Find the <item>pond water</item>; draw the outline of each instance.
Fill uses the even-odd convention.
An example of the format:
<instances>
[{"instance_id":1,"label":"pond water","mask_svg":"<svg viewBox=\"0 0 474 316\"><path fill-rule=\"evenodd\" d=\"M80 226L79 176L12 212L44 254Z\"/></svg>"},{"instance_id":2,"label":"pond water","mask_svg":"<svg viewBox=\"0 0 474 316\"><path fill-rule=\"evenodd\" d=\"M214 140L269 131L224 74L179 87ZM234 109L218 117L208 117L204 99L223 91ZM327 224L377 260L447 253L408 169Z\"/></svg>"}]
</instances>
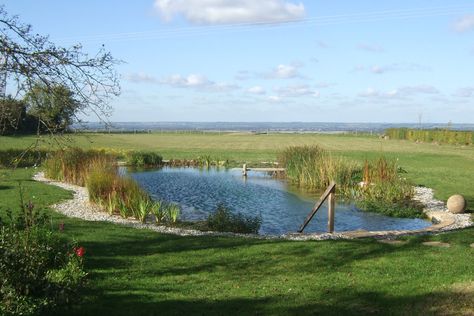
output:
<instances>
[{"instance_id":1,"label":"pond water","mask_svg":"<svg viewBox=\"0 0 474 316\"><path fill-rule=\"evenodd\" d=\"M158 170L128 172L155 199L160 199L180 204L182 208L181 219L189 221L204 220L221 202L232 210L248 215L261 215L262 219L261 234L280 234L297 231L312 208L319 195L309 195L299 191L283 180L277 180L262 172L249 172L247 179L241 176L241 169L220 169L170 168L166 167ZM338 203L336 207L335 218L335 231L347 231L360 229L369 230L407 230L418 229L432 225L428 221L417 219L409 219L393 218L374 213L360 211L352 205ZM306 228L304 232L325 232L327 228L327 208L324 204Z\"/></svg>"}]
</instances>

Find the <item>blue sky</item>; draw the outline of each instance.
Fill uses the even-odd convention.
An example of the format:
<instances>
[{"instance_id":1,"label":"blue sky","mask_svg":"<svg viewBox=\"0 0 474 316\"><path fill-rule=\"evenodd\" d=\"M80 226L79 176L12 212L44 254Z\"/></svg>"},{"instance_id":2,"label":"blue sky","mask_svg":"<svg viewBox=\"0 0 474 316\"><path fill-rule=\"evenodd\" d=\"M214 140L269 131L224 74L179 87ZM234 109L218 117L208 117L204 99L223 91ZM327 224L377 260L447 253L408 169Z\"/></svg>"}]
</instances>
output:
<instances>
[{"instance_id":1,"label":"blue sky","mask_svg":"<svg viewBox=\"0 0 474 316\"><path fill-rule=\"evenodd\" d=\"M114 109L111 121L301 121L356 122L419 122L433 122L474 123L474 2L425 0L374 1L224 0L157 0L123 1L5 0L5 8L9 13L20 15L21 20L32 24L36 33L49 34L52 41L65 46L80 42L87 51L94 52L103 44L117 58L126 62L117 68L121 75L122 94L111 102Z\"/></svg>"}]
</instances>

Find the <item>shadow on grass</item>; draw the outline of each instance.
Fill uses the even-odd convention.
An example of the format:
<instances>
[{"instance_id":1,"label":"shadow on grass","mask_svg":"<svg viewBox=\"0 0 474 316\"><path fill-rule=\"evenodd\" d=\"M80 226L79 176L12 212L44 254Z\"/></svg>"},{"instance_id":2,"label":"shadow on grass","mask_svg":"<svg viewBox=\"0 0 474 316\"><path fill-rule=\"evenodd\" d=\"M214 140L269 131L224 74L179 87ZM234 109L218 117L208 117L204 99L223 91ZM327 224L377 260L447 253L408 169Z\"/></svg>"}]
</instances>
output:
<instances>
[{"instance_id":1,"label":"shadow on grass","mask_svg":"<svg viewBox=\"0 0 474 316\"><path fill-rule=\"evenodd\" d=\"M84 293L85 300L72 310L58 313L72 315L96 315L100 314L123 315L209 315L286 314L295 315L328 314L381 314L389 308L392 314L412 314L417 308L423 312L431 306L418 304L434 297L449 299L450 294L414 295L394 293L386 293L388 286L384 282L394 282L401 271L423 274L425 272L404 265L415 263L408 260L397 261L400 258L418 258L424 255L432 259L434 253L443 252L449 257L458 250L464 251L474 237L474 228L460 233L443 234L436 236L420 236L407 238L409 242L403 245L386 245L372 239L354 240L295 242L280 240L263 240L223 237L184 237L168 235L103 223L67 220L66 231L77 239L86 249L86 267L90 274L89 284ZM359 278L366 286L352 285L348 276L358 264L369 260L374 264L374 271L384 271L400 264L402 270L387 271L391 276L380 280L380 288L373 286L370 280L365 281L364 268L358 272ZM448 249L433 249L419 244L426 239L437 239L449 242L454 246ZM300 296L287 291L283 279L287 278L294 285L305 287ZM343 273L342 281L331 282L328 274L337 275ZM253 291L262 284L271 284L276 290L268 289ZM233 282L242 284L244 290L232 289ZM454 278L453 282L464 277L467 271ZM303 284L306 276L310 278L310 283ZM387 265L390 260L399 262ZM413 289L420 285L412 284ZM385 260L387 264L378 263Z\"/></svg>"},{"instance_id":2,"label":"shadow on grass","mask_svg":"<svg viewBox=\"0 0 474 316\"><path fill-rule=\"evenodd\" d=\"M166 293L162 293L161 298L157 297L157 293L145 292L138 294L131 293L122 294L109 292L104 297L103 293L88 293L93 297L101 297L100 302L89 301L82 305L71 308L59 309L57 315L63 314L72 315L211 315L379 315L383 314L398 315L470 315L474 307L474 293L471 285L465 292L451 289L443 292L430 293L415 295L397 295L397 293L385 293L370 291L362 291L355 289L342 289L335 287L326 293L307 299L303 304L297 296L291 294L274 296L219 299L208 298L196 299L166 299Z\"/></svg>"},{"instance_id":3,"label":"shadow on grass","mask_svg":"<svg viewBox=\"0 0 474 316\"><path fill-rule=\"evenodd\" d=\"M0 185L0 190L8 190L14 188L12 186L4 185Z\"/></svg>"}]
</instances>

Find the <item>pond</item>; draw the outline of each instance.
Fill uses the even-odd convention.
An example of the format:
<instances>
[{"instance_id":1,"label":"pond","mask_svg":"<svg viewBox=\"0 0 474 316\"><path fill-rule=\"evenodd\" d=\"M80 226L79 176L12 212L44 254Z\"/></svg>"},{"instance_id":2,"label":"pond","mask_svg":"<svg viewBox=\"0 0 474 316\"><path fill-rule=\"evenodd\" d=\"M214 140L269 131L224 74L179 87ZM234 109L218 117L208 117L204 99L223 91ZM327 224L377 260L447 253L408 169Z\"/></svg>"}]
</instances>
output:
<instances>
[{"instance_id":1,"label":"pond","mask_svg":"<svg viewBox=\"0 0 474 316\"><path fill-rule=\"evenodd\" d=\"M128 172L153 198L178 203L182 207L181 220L191 221L205 220L216 208L220 202L234 211L253 216L261 215L262 219L261 234L274 234L278 235L297 231L312 208L319 195L309 195L299 191L284 180L275 179L263 172L249 172L247 178L242 177L240 169L224 169L170 168L167 167L157 170ZM405 219L388 217L379 214L360 211L354 205L338 203L336 207L335 218L335 232L363 229L371 231L382 230L410 230L423 228L432 225L428 221L417 219ZM327 232L327 207L323 205L311 222L306 228L304 232Z\"/></svg>"}]
</instances>

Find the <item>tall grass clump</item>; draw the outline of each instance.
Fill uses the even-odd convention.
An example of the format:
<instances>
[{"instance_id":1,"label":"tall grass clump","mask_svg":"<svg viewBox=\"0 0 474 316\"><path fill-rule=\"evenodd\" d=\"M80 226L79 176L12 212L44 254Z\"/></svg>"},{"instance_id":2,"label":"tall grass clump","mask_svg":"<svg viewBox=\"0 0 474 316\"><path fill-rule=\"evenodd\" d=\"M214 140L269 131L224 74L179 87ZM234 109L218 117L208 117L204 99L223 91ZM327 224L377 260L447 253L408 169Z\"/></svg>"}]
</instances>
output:
<instances>
[{"instance_id":1,"label":"tall grass clump","mask_svg":"<svg viewBox=\"0 0 474 316\"><path fill-rule=\"evenodd\" d=\"M45 175L49 178L74 184L84 186L86 182L88 174L91 169L112 169L116 168L115 159L113 156L101 151L90 150L86 151L78 148L71 148L64 150L60 150L50 154L44 163Z\"/></svg>"},{"instance_id":2,"label":"tall grass clump","mask_svg":"<svg viewBox=\"0 0 474 316\"><path fill-rule=\"evenodd\" d=\"M146 151L131 151L133 152L129 152L126 156L126 161L127 165L134 167L155 167L160 166L164 163L163 162L162 156L154 152Z\"/></svg>"},{"instance_id":3,"label":"tall grass clump","mask_svg":"<svg viewBox=\"0 0 474 316\"><path fill-rule=\"evenodd\" d=\"M280 164L286 168L286 175L293 183L310 190L323 190L334 180L340 187L345 189L350 186L354 179L360 171L356 164L338 157L334 157L328 152L315 145L313 146L293 146L289 147L280 153L278 160Z\"/></svg>"},{"instance_id":4,"label":"tall grass clump","mask_svg":"<svg viewBox=\"0 0 474 316\"><path fill-rule=\"evenodd\" d=\"M358 187L355 191L354 198L358 206L364 210L382 213L385 215L399 217L424 217L422 204L413 200L414 194L414 189L412 184L404 178L400 176L400 170L395 161L389 160L382 156L376 160L372 161L365 160L363 171L363 181L359 183Z\"/></svg>"}]
</instances>

